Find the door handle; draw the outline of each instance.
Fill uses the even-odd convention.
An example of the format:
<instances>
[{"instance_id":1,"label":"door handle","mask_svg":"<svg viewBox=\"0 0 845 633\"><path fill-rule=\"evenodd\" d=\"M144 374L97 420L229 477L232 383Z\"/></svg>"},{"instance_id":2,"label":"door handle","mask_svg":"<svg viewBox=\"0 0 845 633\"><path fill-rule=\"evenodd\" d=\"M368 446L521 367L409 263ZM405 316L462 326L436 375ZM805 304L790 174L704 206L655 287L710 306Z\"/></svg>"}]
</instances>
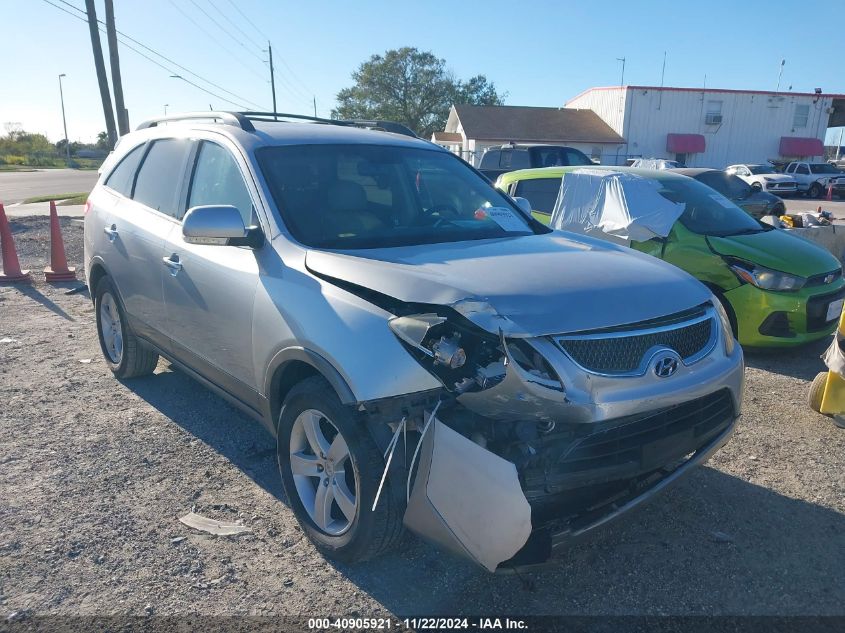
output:
<instances>
[{"instance_id":1,"label":"door handle","mask_svg":"<svg viewBox=\"0 0 845 633\"><path fill-rule=\"evenodd\" d=\"M176 276L182 268L182 264L179 260L179 255L175 253L173 254L162 258L162 261L165 266L170 269L171 276Z\"/></svg>"},{"instance_id":2,"label":"door handle","mask_svg":"<svg viewBox=\"0 0 845 633\"><path fill-rule=\"evenodd\" d=\"M107 235L110 242L113 243L118 236L118 232L117 228L115 224L110 224L112 225L104 227L103 231Z\"/></svg>"}]
</instances>

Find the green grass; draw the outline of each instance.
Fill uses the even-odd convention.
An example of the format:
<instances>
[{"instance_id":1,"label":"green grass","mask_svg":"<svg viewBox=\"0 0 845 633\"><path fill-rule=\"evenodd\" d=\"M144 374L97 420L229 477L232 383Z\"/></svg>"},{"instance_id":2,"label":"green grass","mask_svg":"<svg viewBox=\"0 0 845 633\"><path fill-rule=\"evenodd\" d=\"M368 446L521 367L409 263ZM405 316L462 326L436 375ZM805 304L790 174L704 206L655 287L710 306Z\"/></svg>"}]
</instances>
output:
<instances>
[{"instance_id":1,"label":"green grass","mask_svg":"<svg viewBox=\"0 0 845 633\"><path fill-rule=\"evenodd\" d=\"M80 205L84 204L87 200L89 194L83 194L64 200L59 203L59 206Z\"/></svg>"},{"instance_id":2,"label":"green grass","mask_svg":"<svg viewBox=\"0 0 845 633\"><path fill-rule=\"evenodd\" d=\"M87 198L88 193L84 192L73 192L71 193L63 193L44 195L28 198L23 201L24 204L47 202L52 200L61 201L65 201L61 204L83 204ZM79 200L79 202L70 202L70 200Z\"/></svg>"}]
</instances>

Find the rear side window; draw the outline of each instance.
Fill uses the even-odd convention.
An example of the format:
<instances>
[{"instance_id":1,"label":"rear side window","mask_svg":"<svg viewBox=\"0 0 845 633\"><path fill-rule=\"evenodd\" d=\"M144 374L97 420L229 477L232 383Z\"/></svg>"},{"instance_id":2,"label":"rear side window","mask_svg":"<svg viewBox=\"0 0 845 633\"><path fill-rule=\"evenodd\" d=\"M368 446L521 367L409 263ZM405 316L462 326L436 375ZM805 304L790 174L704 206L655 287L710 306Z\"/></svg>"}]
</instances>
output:
<instances>
[{"instance_id":1,"label":"rear side window","mask_svg":"<svg viewBox=\"0 0 845 633\"><path fill-rule=\"evenodd\" d=\"M551 214L555 205L561 185L561 178L541 178L523 180L518 182L514 195L526 198L531 204L533 210L539 212L546 214Z\"/></svg>"},{"instance_id":2,"label":"rear side window","mask_svg":"<svg viewBox=\"0 0 845 633\"><path fill-rule=\"evenodd\" d=\"M236 161L226 148L212 142L204 141L201 145L194 172L187 208L203 205L233 205L240 211L245 225L248 226L256 224L252 201Z\"/></svg>"},{"instance_id":3,"label":"rear side window","mask_svg":"<svg viewBox=\"0 0 845 633\"><path fill-rule=\"evenodd\" d=\"M494 169L499 166L500 156L500 150L487 150L482 156L480 167L482 169Z\"/></svg>"},{"instance_id":4,"label":"rear side window","mask_svg":"<svg viewBox=\"0 0 845 633\"><path fill-rule=\"evenodd\" d=\"M514 149L510 150L501 150L500 167L503 168L512 170L523 169L531 167L531 161L527 150L523 149Z\"/></svg>"},{"instance_id":5,"label":"rear side window","mask_svg":"<svg viewBox=\"0 0 845 633\"><path fill-rule=\"evenodd\" d=\"M183 139L161 139L153 142L143 161L135 183L133 199L153 209L177 218L177 201L181 187L185 164L190 142Z\"/></svg>"},{"instance_id":6,"label":"rear side window","mask_svg":"<svg viewBox=\"0 0 845 633\"><path fill-rule=\"evenodd\" d=\"M132 150L125 156L111 173L105 181L105 185L117 192L127 197L131 197L135 174L143 154L144 143Z\"/></svg>"}]
</instances>

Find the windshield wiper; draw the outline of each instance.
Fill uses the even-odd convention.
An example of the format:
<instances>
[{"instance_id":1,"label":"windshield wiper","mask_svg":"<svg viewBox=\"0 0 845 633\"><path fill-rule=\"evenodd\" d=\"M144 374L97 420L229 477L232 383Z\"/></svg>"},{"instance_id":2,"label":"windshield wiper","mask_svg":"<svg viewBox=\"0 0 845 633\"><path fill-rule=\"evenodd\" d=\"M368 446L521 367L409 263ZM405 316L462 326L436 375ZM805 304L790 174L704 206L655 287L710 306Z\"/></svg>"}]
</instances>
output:
<instances>
[{"instance_id":1,"label":"windshield wiper","mask_svg":"<svg viewBox=\"0 0 845 633\"><path fill-rule=\"evenodd\" d=\"M767 230L762 228L751 228L743 229L737 232L725 234L725 236L735 236L755 234L760 232L764 232Z\"/></svg>"}]
</instances>

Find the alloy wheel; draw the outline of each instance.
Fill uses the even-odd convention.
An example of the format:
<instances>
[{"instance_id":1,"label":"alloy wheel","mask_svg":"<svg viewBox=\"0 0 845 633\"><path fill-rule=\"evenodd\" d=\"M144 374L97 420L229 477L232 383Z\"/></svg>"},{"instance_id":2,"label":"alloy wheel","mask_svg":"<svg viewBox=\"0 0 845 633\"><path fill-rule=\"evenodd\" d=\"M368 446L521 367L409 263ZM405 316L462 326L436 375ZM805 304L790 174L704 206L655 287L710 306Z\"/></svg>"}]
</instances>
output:
<instances>
[{"instance_id":1,"label":"alloy wheel","mask_svg":"<svg viewBox=\"0 0 845 633\"><path fill-rule=\"evenodd\" d=\"M120 364L123 354L123 339L120 316L114 296L107 292L102 295L100 303L100 319L101 333L105 350L111 362L116 365Z\"/></svg>"},{"instance_id":2,"label":"alloy wheel","mask_svg":"<svg viewBox=\"0 0 845 633\"><path fill-rule=\"evenodd\" d=\"M309 517L321 531L334 536L342 534L350 528L358 513L360 488L347 443L338 429L324 413L314 409L308 409L299 414L293 424L290 440L289 462L298 496Z\"/></svg>"}]
</instances>

